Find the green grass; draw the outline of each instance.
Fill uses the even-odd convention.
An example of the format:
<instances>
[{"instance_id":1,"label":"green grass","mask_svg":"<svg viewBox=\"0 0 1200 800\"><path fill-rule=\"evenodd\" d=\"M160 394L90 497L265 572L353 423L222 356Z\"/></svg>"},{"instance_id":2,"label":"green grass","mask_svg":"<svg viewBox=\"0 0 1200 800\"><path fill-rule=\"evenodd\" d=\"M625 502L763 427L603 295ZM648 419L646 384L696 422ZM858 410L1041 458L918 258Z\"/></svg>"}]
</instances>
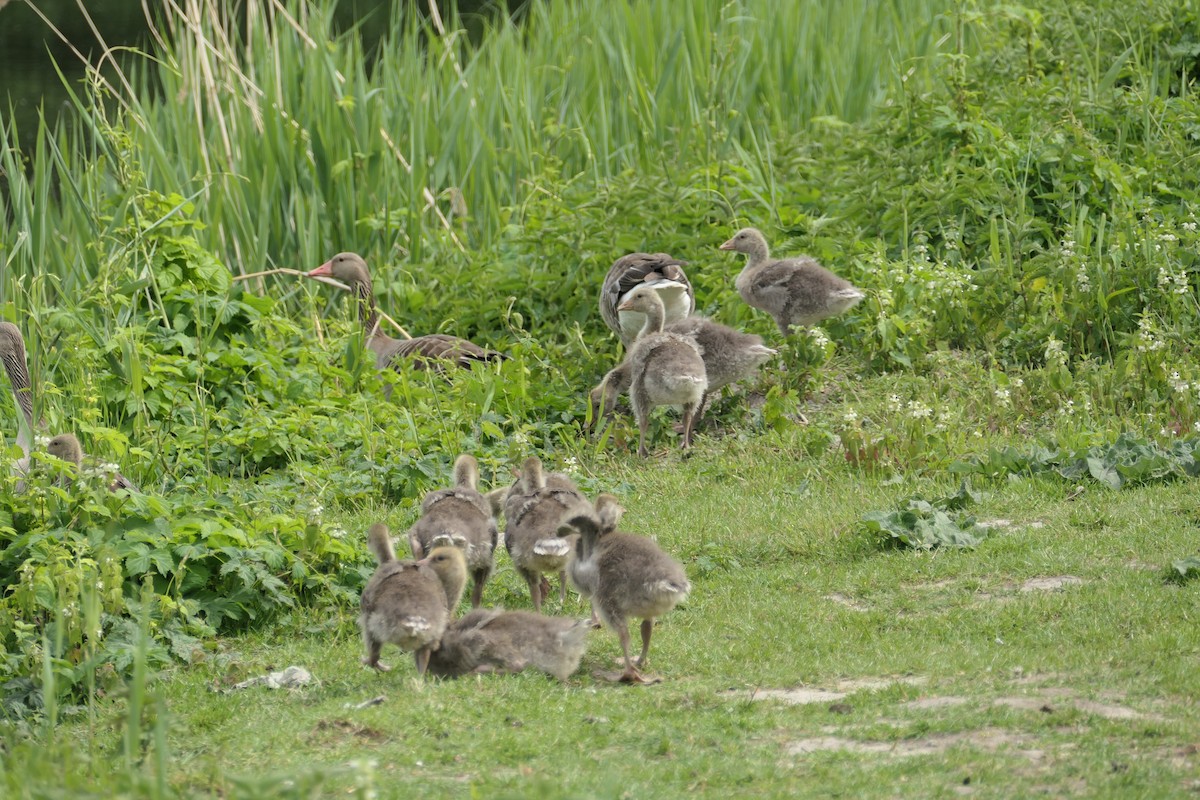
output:
<instances>
[{"instance_id":1,"label":"green grass","mask_svg":"<svg viewBox=\"0 0 1200 800\"><path fill-rule=\"evenodd\" d=\"M172 792L236 797L295 796L376 789L382 796L483 794L489 796L662 797L751 793L767 796L947 796L967 779L983 797L1026 792L1084 796L1175 796L1194 788L1195 673L1194 588L1165 582L1163 564L1194 547L1196 513L1190 481L1114 492L1093 486L1071 501L1072 484L1052 478L985 484L977 513L982 520L1007 520L978 549L954 552L889 551L866 539L858 524L863 509L884 507L913 492L932 495L950 488L945 479L908 477L897 483L864 476L829 459L800 464L784 439L772 444L704 440L697 457L644 464L625 458L581 465L625 486L626 524L684 558L695 585L693 596L658 625L650 658L662 685L634 688L611 686L589 677L620 654L613 634L594 631L580 674L563 686L538 674L418 683L409 659L395 657L396 671L381 676L362 669L353 612L317 616L259 635L222 640L192 667L167 672L151 691L163 700ZM84 754L118 748L124 703L102 699L93 725L67 722L55 736ZM833 699L804 706L751 698L756 689L828 688L857 679L896 681L882 688L850 690L840 714L830 710ZM318 683L302 690L217 692L231 682L293 664L310 668ZM10 796L33 796L79 772L111 781L104 759L69 758L65 777L22 769L27 784ZM511 608L529 605L506 560L485 599ZM897 750L854 754L838 748L791 756L791 746L833 739ZM1024 581L1070 575L1082 581L1055 591L1020 591ZM955 706L914 708L914 700L954 697ZM379 694L385 702L359 711L349 707ZM907 747L933 751L902 756ZM728 473L713 477L714 462Z\"/></svg>"}]
</instances>

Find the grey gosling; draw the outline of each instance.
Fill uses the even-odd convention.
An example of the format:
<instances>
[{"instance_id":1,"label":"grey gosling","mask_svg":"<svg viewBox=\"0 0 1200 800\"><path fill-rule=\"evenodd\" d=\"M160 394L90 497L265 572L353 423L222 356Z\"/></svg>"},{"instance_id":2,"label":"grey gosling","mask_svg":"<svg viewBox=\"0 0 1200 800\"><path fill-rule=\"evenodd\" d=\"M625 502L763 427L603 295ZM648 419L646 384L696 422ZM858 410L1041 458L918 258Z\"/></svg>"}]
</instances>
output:
<instances>
[{"instance_id":1,"label":"grey gosling","mask_svg":"<svg viewBox=\"0 0 1200 800\"><path fill-rule=\"evenodd\" d=\"M676 333L664 332L664 305L657 293L649 287L637 287L619 308L637 310L645 314L646 322L628 357L630 386L629 395L639 430L639 456L648 456L645 440L651 409L661 405L678 405L682 407L683 417L682 448L690 448L695 415L708 388L704 362L693 339Z\"/></svg>"},{"instance_id":2,"label":"grey gosling","mask_svg":"<svg viewBox=\"0 0 1200 800\"><path fill-rule=\"evenodd\" d=\"M466 570L461 551L452 547L435 549L425 561L396 561L387 526L376 523L368 531L368 544L379 565L362 592L360 622L365 647L364 664L380 671L391 669L379 660L383 644L390 643L413 653L418 674L424 676L432 652L437 646L461 597L466 577Z\"/></svg>"},{"instance_id":3,"label":"grey gosling","mask_svg":"<svg viewBox=\"0 0 1200 800\"><path fill-rule=\"evenodd\" d=\"M452 677L473 673L501 672L514 673L530 668L540 670L564 682L577 668L586 648L588 622L560 617L551 617L528 611L505 611L494 609L476 609L450 625L442 637L440 646L432 655L428 668L434 675Z\"/></svg>"},{"instance_id":4,"label":"grey gosling","mask_svg":"<svg viewBox=\"0 0 1200 800\"><path fill-rule=\"evenodd\" d=\"M465 339L445 334L432 334L406 339L395 339L383 333L379 328L380 319L376 309L371 278L365 261L355 253L343 252L306 274L310 277L328 276L349 285L359 304L359 315L367 346L375 354L377 369L397 368L407 358L419 369L428 367L439 368L446 363L466 368L477 362L505 360L507 355L481 347Z\"/></svg>"},{"instance_id":5,"label":"grey gosling","mask_svg":"<svg viewBox=\"0 0 1200 800\"><path fill-rule=\"evenodd\" d=\"M643 314L637 310L619 308L630 293L639 286L649 286L657 292L664 303L666 320L670 322L687 317L695 310L694 290L682 268L687 263L664 253L643 253L637 252L620 257L612 265L603 282L599 304L601 316L610 329L617 333L626 348L630 348L646 322Z\"/></svg>"},{"instance_id":6,"label":"grey gosling","mask_svg":"<svg viewBox=\"0 0 1200 800\"><path fill-rule=\"evenodd\" d=\"M437 546L448 545L461 548L464 552L468 571L472 579L471 606L480 607L484 586L494 570L494 551L498 543L499 535L492 503L477 489L479 476L478 463L473 456L462 454L456 460L454 466L454 483L452 487L431 492L423 500L420 517L408 532L408 539L414 558L421 559Z\"/></svg>"},{"instance_id":7,"label":"grey gosling","mask_svg":"<svg viewBox=\"0 0 1200 800\"><path fill-rule=\"evenodd\" d=\"M747 304L771 315L783 335L788 336L790 326L812 326L823 320L843 313L863 299L864 292L847 281L822 267L813 259L807 256L785 259L771 259L767 243L762 233L754 228L743 228L720 246L721 250L743 253L749 258L735 283L738 293Z\"/></svg>"},{"instance_id":8,"label":"grey gosling","mask_svg":"<svg viewBox=\"0 0 1200 800\"><path fill-rule=\"evenodd\" d=\"M576 556L567 572L580 592L590 597L602 621L616 632L622 647L625 669L619 674L600 674L603 679L634 683L654 682L639 671L647 661L654 619L666 613L687 597L692 588L681 564L663 551L651 539L615 530L623 511L613 494L601 494L593 507L583 502L564 516L563 524L579 532ZM642 651L636 662L630 658L630 637L627 620L631 617L641 618Z\"/></svg>"},{"instance_id":9,"label":"grey gosling","mask_svg":"<svg viewBox=\"0 0 1200 800\"><path fill-rule=\"evenodd\" d=\"M696 417L701 417L713 392L736 381L753 377L760 366L779 351L764 345L760 336L744 333L704 317L691 316L665 326L664 331L691 337L695 342L705 366L707 390ZM620 394L627 390L631 382L629 362L623 362L606 374L603 380L590 393L593 425L602 415L611 415Z\"/></svg>"},{"instance_id":10,"label":"grey gosling","mask_svg":"<svg viewBox=\"0 0 1200 800\"><path fill-rule=\"evenodd\" d=\"M81 444L73 434L58 434L47 443L47 453L64 461L74 464L77 469L85 468L85 457ZM122 489L138 492L138 488L134 483L111 467L107 467L104 471L112 476L108 486L109 491L116 491ZM89 467L97 467L95 460L88 457Z\"/></svg>"},{"instance_id":11,"label":"grey gosling","mask_svg":"<svg viewBox=\"0 0 1200 800\"><path fill-rule=\"evenodd\" d=\"M561 473L545 473L538 457L529 457L524 462L518 479L508 491L503 505L506 519L505 544L517 571L529 586L535 612L539 612L549 593L549 584L544 575L553 573L559 577L560 601L565 604L566 582L565 570L571 553L571 544L557 534L563 512L585 499L570 479Z\"/></svg>"}]
</instances>

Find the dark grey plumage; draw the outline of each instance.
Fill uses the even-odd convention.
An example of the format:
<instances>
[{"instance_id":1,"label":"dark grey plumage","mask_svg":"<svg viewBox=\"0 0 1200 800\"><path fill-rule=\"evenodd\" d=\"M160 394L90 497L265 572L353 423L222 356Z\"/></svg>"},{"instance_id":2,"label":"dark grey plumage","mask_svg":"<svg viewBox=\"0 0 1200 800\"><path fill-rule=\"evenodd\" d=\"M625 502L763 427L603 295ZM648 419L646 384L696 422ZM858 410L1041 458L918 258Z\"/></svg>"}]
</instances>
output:
<instances>
[{"instance_id":1,"label":"dark grey plumage","mask_svg":"<svg viewBox=\"0 0 1200 800\"><path fill-rule=\"evenodd\" d=\"M529 587L535 611L540 612L550 586L543 576L549 574L558 575L560 584L560 600L565 601L566 566L570 557L570 544L558 535L559 524L565 510L574 506L585 498L572 481L561 473L545 474L541 461L535 457L525 459L520 476L507 493L504 504L506 522L505 545L517 570Z\"/></svg>"},{"instance_id":2,"label":"dark grey plumage","mask_svg":"<svg viewBox=\"0 0 1200 800\"><path fill-rule=\"evenodd\" d=\"M734 282L739 294L746 303L771 315L785 337L792 325L807 326L814 325L827 318L841 314L862 300L865 295L863 291L820 265L808 256L785 259L771 259L767 243L761 232L753 228L743 228L719 247L724 250L742 253L748 256L747 263Z\"/></svg>"},{"instance_id":3,"label":"dark grey plumage","mask_svg":"<svg viewBox=\"0 0 1200 800\"><path fill-rule=\"evenodd\" d=\"M396 561L388 530L384 524L374 524L368 532L368 544L379 565L362 592L360 618L365 648L363 663L380 670L390 669L379 661L383 644L390 643L414 653L418 675L424 675L431 654L442 637L462 594L466 570L461 551L452 547L440 547L431 552L429 559L421 562Z\"/></svg>"},{"instance_id":4,"label":"dark grey plumage","mask_svg":"<svg viewBox=\"0 0 1200 800\"><path fill-rule=\"evenodd\" d=\"M629 366L629 396L639 428L639 455L646 457L648 453L645 443L651 409L661 405L680 405L683 412L682 448L690 448L695 415L708 388L704 363L694 340L689 337L664 331L664 306L657 293L650 287L642 286L633 290L619 308L641 311L646 317L646 322L627 359Z\"/></svg>"},{"instance_id":5,"label":"dark grey plumage","mask_svg":"<svg viewBox=\"0 0 1200 800\"><path fill-rule=\"evenodd\" d=\"M445 334L432 334L406 339L395 339L379 331L379 316L375 306L372 281L365 261L355 253L340 253L325 263L307 273L309 277L329 276L349 285L359 304L359 314L368 348L375 354L377 369L397 368L402 361L408 359L419 369L428 368L441 369L446 363L466 368L477 362L498 361L508 358L505 354L481 347L465 339Z\"/></svg>"},{"instance_id":6,"label":"dark grey plumage","mask_svg":"<svg viewBox=\"0 0 1200 800\"><path fill-rule=\"evenodd\" d=\"M691 585L681 564L648 538L615 530L623 511L614 495L601 494L593 507L583 502L564 516L563 524L579 532L576 555L567 572L578 591L590 598L601 620L618 634L625 660L625 669L620 676L621 681L638 682L644 680L638 669L646 663L654 619L671 610L691 592ZM630 658L630 637L627 621L630 617L641 618L642 651L636 662Z\"/></svg>"},{"instance_id":7,"label":"dark grey plumage","mask_svg":"<svg viewBox=\"0 0 1200 800\"><path fill-rule=\"evenodd\" d=\"M613 264L603 282L599 304L601 315L608 327L618 335L628 350L646 321L640 311L619 308L631 292L640 286L650 286L658 293L664 304L665 321L670 322L687 317L695 310L694 290L683 269L686 262L676 259L665 253L643 253L637 252L620 257Z\"/></svg>"},{"instance_id":8,"label":"dark grey plumage","mask_svg":"<svg viewBox=\"0 0 1200 800\"><path fill-rule=\"evenodd\" d=\"M511 673L533 667L564 682L577 668L586 648L587 622L523 611L507 611L492 609L476 609L450 625L444 633L439 647L432 655L429 665L430 671L437 676L456 677L466 674L497 671Z\"/></svg>"},{"instance_id":9,"label":"dark grey plumage","mask_svg":"<svg viewBox=\"0 0 1200 800\"><path fill-rule=\"evenodd\" d=\"M408 531L408 539L414 558L421 559L435 547L443 545L456 546L463 550L467 567L473 583L471 597L472 608L481 605L483 589L494 568L494 551L498 543L499 534L491 502L478 489L478 463L474 457L464 454L455 459L453 487L428 493L422 503L421 516Z\"/></svg>"}]
</instances>

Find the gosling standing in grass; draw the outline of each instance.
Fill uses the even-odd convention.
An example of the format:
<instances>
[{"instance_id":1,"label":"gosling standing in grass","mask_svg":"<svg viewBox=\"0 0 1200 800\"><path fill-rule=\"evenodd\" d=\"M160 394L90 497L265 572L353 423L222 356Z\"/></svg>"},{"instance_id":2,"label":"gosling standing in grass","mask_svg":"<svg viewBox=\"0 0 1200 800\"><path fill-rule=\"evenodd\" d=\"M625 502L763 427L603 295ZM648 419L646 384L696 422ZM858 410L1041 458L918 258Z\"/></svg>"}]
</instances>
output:
<instances>
[{"instance_id":1,"label":"gosling standing in grass","mask_svg":"<svg viewBox=\"0 0 1200 800\"><path fill-rule=\"evenodd\" d=\"M743 228L720 246L721 250L743 253L749 258L735 283L738 293L747 304L771 315L783 335L788 336L790 326L812 326L826 319L843 313L861 301L865 295L863 291L821 266L813 259L806 256L784 259L771 259L765 236L755 228Z\"/></svg>"},{"instance_id":2,"label":"gosling standing in grass","mask_svg":"<svg viewBox=\"0 0 1200 800\"><path fill-rule=\"evenodd\" d=\"M571 544L558 535L559 523L565 510L586 499L567 476L560 473L545 473L538 457L528 457L524 462L517 480L506 491L504 498L504 511L506 519L505 544L516 570L528 585L535 612L539 612L549 593L549 584L545 576L550 573L559 577L560 601L565 603L566 581L565 570L570 556Z\"/></svg>"},{"instance_id":3,"label":"gosling standing in grass","mask_svg":"<svg viewBox=\"0 0 1200 800\"><path fill-rule=\"evenodd\" d=\"M431 492L423 499L421 516L408 532L408 539L414 558L421 559L437 546L447 545L461 548L465 554L467 567L473 582L470 604L476 608L481 605L484 586L494 570L494 553L499 537L493 505L478 489L479 470L477 459L465 453L455 460L452 487Z\"/></svg>"},{"instance_id":4,"label":"gosling standing in grass","mask_svg":"<svg viewBox=\"0 0 1200 800\"><path fill-rule=\"evenodd\" d=\"M622 648L625 668L619 675L601 674L606 679L632 683L653 682L639 671L647 662L654 619L668 612L689 595L691 585L681 564L648 538L615 530L624 510L612 494L601 494L593 507L585 502L566 514L563 521L564 526L579 532L576 554L568 569L569 577L582 594L591 598L594 608L603 622L617 633ZM627 620L631 617L642 618L641 631L642 645L641 654L635 662L630 656L631 643Z\"/></svg>"},{"instance_id":5,"label":"gosling standing in grass","mask_svg":"<svg viewBox=\"0 0 1200 800\"><path fill-rule=\"evenodd\" d=\"M391 669L379 661L383 644L390 643L413 653L418 674L424 676L432 652L437 646L461 598L466 578L466 567L461 551L453 547L434 548L427 559L419 562L396 560L387 525L373 524L368 531L368 545L379 565L362 592L360 621L365 647L364 664L380 671Z\"/></svg>"},{"instance_id":6,"label":"gosling standing in grass","mask_svg":"<svg viewBox=\"0 0 1200 800\"><path fill-rule=\"evenodd\" d=\"M638 311L646 315L646 322L628 357L629 396L639 428L639 455L645 458L648 454L645 442L650 413L655 406L678 405L682 407L683 417L682 448L690 448L696 412L700 407L708 387L704 362L694 340L688 336L664 331L665 312L663 303L656 290L642 285L628 295L617 309Z\"/></svg>"}]
</instances>

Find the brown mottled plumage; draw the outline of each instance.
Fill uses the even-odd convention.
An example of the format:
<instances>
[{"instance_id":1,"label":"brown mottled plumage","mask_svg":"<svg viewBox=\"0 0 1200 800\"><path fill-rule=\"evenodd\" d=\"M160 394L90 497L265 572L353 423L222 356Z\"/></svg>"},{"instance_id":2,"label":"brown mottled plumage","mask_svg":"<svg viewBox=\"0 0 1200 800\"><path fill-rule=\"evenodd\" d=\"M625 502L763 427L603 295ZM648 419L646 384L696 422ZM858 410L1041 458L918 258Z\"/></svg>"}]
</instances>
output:
<instances>
[{"instance_id":1,"label":"brown mottled plumage","mask_svg":"<svg viewBox=\"0 0 1200 800\"><path fill-rule=\"evenodd\" d=\"M307 273L309 277L329 276L349 285L359 304L359 314L368 348L375 354L377 369L396 368L402 360L410 360L418 368L432 367L440 369L444 363L466 368L477 362L505 360L507 355L481 347L465 339L445 334L432 334L406 339L395 339L379 331L379 317L376 310L370 273L364 260L356 254L345 252L335 256L327 262Z\"/></svg>"},{"instance_id":2,"label":"brown mottled plumage","mask_svg":"<svg viewBox=\"0 0 1200 800\"><path fill-rule=\"evenodd\" d=\"M467 567L473 582L471 597L472 607L480 607L484 587L494 568L494 550L498 543L499 534L491 502L478 491L478 463L474 457L464 454L456 459L454 467L454 483L452 487L428 493L422 503L421 516L408 531L408 540L414 557L420 559L435 547L445 545L458 547L464 551Z\"/></svg>"}]
</instances>

